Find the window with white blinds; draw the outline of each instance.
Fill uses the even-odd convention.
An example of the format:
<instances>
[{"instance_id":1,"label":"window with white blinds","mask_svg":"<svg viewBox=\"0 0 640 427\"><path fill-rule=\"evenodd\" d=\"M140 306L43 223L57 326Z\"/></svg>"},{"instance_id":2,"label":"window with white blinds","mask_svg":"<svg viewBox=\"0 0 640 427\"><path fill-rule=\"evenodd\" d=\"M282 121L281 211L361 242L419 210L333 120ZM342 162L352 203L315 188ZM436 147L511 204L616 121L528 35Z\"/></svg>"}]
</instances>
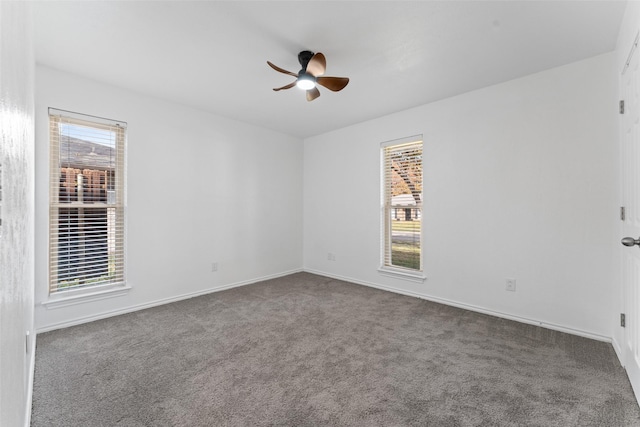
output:
<instances>
[{"instance_id":1,"label":"window with white blinds","mask_svg":"<svg viewBox=\"0 0 640 427\"><path fill-rule=\"evenodd\" d=\"M416 136L388 142L382 144L382 233L382 269L390 268L412 272L422 272L421 238L422 208L422 151L423 147L422 136Z\"/></svg>"},{"instance_id":2,"label":"window with white blinds","mask_svg":"<svg viewBox=\"0 0 640 427\"><path fill-rule=\"evenodd\" d=\"M125 281L125 182L125 141L126 123L57 110L49 109L50 127L50 147L49 294L55 294L80 289L124 285Z\"/></svg>"}]
</instances>

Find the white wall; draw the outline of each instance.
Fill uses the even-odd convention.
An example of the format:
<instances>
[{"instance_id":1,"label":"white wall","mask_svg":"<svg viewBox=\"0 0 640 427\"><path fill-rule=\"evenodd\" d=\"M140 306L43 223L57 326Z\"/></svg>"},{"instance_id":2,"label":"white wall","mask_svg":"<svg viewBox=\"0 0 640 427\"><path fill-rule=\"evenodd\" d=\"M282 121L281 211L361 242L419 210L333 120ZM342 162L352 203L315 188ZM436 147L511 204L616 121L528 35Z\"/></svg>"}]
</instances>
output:
<instances>
[{"instance_id":1,"label":"white wall","mask_svg":"<svg viewBox=\"0 0 640 427\"><path fill-rule=\"evenodd\" d=\"M2 170L2 189L0 242L0 426L19 426L28 425L30 416L35 336L33 332L33 283L34 231L33 227L34 197L33 181L34 169L33 100L33 55L30 8L28 2L0 2L0 163ZM26 339L27 332L31 332L30 339Z\"/></svg>"},{"instance_id":2,"label":"white wall","mask_svg":"<svg viewBox=\"0 0 640 427\"><path fill-rule=\"evenodd\" d=\"M304 151L304 268L317 272L515 318L602 339L610 339L613 332L612 310L613 248L618 238L613 219L617 213L617 177L615 152L617 129L615 56L611 53L398 113L305 140ZM416 134L424 134L424 260L428 279L423 285L383 276L378 273L380 249L380 200L379 143ZM517 278L517 292L505 292L506 277ZM336 254L336 261L327 261L327 252Z\"/></svg>"},{"instance_id":3,"label":"white wall","mask_svg":"<svg viewBox=\"0 0 640 427\"><path fill-rule=\"evenodd\" d=\"M36 66L36 328L45 330L138 308L187 295L300 270L302 265L302 140L116 88L48 68ZM133 288L127 295L63 308L48 309L39 304L47 299L48 131L48 106L128 122L128 190L127 281ZM219 271L211 272L211 262L219 262Z\"/></svg>"}]
</instances>

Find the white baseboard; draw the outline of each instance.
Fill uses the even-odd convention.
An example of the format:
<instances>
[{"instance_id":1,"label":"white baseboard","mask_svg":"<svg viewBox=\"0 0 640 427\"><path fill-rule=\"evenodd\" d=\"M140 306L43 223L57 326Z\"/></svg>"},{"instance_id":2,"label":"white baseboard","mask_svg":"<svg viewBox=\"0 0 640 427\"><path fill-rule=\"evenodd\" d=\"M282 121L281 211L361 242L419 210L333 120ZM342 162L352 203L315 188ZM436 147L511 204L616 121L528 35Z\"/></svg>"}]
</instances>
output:
<instances>
[{"instance_id":1,"label":"white baseboard","mask_svg":"<svg viewBox=\"0 0 640 427\"><path fill-rule=\"evenodd\" d=\"M35 373L35 365L36 343L37 335L33 333L32 343L30 343L31 347L29 366L27 393L26 407L25 410L26 411L24 419L25 421L25 427L29 427L31 424L31 418L33 395L33 389Z\"/></svg>"},{"instance_id":2,"label":"white baseboard","mask_svg":"<svg viewBox=\"0 0 640 427\"><path fill-rule=\"evenodd\" d=\"M624 368L625 364L624 359L622 348L618 342L615 338L612 338L611 343L617 356L620 363Z\"/></svg>"},{"instance_id":3,"label":"white baseboard","mask_svg":"<svg viewBox=\"0 0 640 427\"><path fill-rule=\"evenodd\" d=\"M353 283L404 295L418 298L459 308L527 324L539 326L544 328L566 333L605 342L611 343L613 338L573 328L510 314L488 309L482 307L433 296L427 294L417 293L375 283L360 280L306 268L303 270L307 272Z\"/></svg>"},{"instance_id":4,"label":"white baseboard","mask_svg":"<svg viewBox=\"0 0 640 427\"><path fill-rule=\"evenodd\" d=\"M119 315L137 311L157 306L187 299L238 287L276 278L304 271L301 269L296 269L234 283L190 293L175 296L135 305L120 309L74 319L54 324L46 325L37 329L37 333L42 333L90 322Z\"/></svg>"}]
</instances>

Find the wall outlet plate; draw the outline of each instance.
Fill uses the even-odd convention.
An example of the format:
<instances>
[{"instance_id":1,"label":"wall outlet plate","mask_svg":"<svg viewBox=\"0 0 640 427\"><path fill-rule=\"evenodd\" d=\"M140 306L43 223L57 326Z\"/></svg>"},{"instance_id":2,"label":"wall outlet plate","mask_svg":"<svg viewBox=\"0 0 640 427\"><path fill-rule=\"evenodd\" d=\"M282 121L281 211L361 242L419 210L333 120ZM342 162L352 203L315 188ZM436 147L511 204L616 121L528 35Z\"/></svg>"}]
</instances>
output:
<instances>
[{"instance_id":1,"label":"wall outlet plate","mask_svg":"<svg viewBox=\"0 0 640 427\"><path fill-rule=\"evenodd\" d=\"M506 281L505 289L508 291L516 292L516 279L512 278L507 278Z\"/></svg>"}]
</instances>

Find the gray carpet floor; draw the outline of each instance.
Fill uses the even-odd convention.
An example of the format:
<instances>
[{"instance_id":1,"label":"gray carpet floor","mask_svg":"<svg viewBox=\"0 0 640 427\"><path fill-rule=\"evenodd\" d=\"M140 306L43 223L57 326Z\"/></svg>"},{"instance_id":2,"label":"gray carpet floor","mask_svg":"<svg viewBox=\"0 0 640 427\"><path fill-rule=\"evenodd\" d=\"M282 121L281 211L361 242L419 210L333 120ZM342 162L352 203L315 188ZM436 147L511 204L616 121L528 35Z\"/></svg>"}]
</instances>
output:
<instances>
[{"instance_id":1,"label":"gray carpet floor","mask_svg":"<svg viewBox=\"0 0 640 427\"><path fill-rule=\"evenodd\" d=\"M306 273L297 274L38 335L32 416L32 426L454 426L640 426L640 412L625 373L609 344Z\"/></svg>"}]
</instances>

